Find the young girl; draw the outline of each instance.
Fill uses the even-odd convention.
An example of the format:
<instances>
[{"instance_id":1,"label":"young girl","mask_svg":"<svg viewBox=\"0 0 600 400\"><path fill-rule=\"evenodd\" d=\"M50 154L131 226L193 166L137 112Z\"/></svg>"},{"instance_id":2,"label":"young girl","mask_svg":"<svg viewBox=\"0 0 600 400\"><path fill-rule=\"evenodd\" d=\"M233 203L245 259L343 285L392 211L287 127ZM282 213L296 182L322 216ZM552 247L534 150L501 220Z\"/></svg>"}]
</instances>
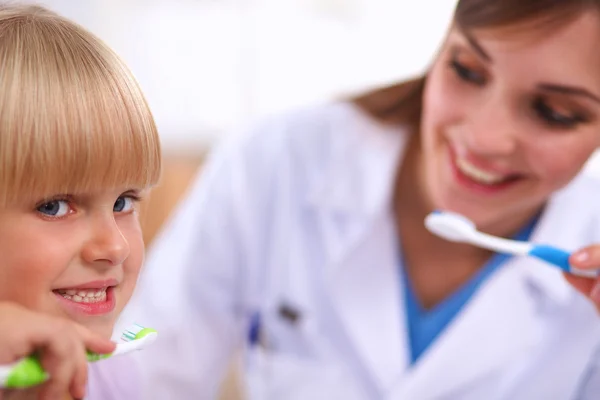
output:
<instances>
[{"instance_id":1,"label":"young girl","mask_svg":"<svg viewBox=\"0 0 600 400\"><path fill-rule=\"evenodd\" d=\"M5 316L10 312L15 325L3 324L0 342L0 358L18 358L35 349L58 350L43 359L53 378L60 380L59 384L4 394L5 398L38 398L40 392L48 398L65 398L67 391L57 394L56 389L71 388L69 397L82 397L82 384L85 380L84 348L108 353L114 348L93 334L109 339L116 319L132 294L144 255L144 245L135 205L160 176L160 151L158 134L150 111L132 74L113 52L97 38L77 25L41 7L0 5L0 255L0 313ZM95 369L113 360L107 360L93 365L89 382L94 383ZM106 400L106 394L96 395L99 399ZM36 324L41 334L35 337ZM59 326L58 332L48 328Z\"/></svg>"}]
</instances>

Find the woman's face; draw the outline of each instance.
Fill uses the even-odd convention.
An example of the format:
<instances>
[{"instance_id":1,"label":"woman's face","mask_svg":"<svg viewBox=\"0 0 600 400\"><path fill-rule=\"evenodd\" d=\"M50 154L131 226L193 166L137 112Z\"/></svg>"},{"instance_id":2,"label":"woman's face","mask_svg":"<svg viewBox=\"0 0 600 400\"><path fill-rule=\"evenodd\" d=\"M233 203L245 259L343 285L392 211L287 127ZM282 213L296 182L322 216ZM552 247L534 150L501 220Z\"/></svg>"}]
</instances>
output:
<instances>
[{"instance_id":1,"label":"woman's face","mask_svg":"<svg viewBox=\"0 0 600 400\"><path fill-rule=\"evenodd\" d=\"M484 30L464 32L456 28L452 30L429 74L425 90L422 126L422 176L429 199L434 207L455 211L470 217L481 227L500 225L505 221L524 218L540 206L552 192L564 186L577 174L600 143L600 16L590 11L574 21L551 32L540 32Z\"/></svg>"}]
</instances>

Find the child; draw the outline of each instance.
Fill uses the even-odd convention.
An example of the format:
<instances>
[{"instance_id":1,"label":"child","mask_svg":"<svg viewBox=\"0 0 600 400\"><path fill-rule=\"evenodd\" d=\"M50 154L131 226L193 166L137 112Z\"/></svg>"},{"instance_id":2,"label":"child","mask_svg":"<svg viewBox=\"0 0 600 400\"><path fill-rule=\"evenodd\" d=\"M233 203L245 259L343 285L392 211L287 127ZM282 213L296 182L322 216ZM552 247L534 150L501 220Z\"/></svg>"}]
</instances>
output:
<instances>
[{"instance_id":1,"label":"child","mask_svg":"<svg viewBox=\"0 0 600 400\"><path fill-rule=\"evenodd\" d=\"M34 6L0 5L0 255L0 314L13 313L14 326L1 326L0 354L19 357L37 348L43 354L55 344L72 346L72 357L64 357L64 352L46 356L44 362L59 383L23 391L5 393L5 398L37 398L41 390L49 398L58 398L53 390L70 388L70 397L82 397L81 384L85 379L84 346L100 352L110 352L114 347L105 341L110 338L115 321L132 294L144 258L144 244L135 206L160 176L160 150L158 134L150 111L136 82L127 68L110 49L90 33L73 23L41 7ZM94 364L90 371L90 381L94 382L94 368L112 359ZM16 349L20 345L20 350L7 355L7 349ZM35 337L35 324L39 327L40 337ZM20 343L10 342L17 336Z\"/></svg>"}]
</instances>

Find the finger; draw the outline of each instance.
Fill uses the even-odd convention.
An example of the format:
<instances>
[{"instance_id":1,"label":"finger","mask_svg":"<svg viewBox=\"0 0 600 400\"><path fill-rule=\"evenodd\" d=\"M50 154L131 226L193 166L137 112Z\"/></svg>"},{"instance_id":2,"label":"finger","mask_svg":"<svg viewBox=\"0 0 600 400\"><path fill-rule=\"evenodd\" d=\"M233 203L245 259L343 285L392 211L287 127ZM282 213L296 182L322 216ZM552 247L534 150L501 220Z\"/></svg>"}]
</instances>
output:
<instances>
[{"instance_id":1,"label":"finger","mask_svg":"<svg viewBox=\"0 0 600 400\"><path fill-rule=\"evenodd\" d=\"M587 297L589 296L596 282L594 279L576 276L568 273L564 273L565 278L574 288Z\"/></svg>"},{"instance_id":2,"label":"finger","mask_svg":"<svg viewBox=\"0 0 600 400\"><path fill-rule=\"evenodd\" d=\"M593 245L581 249L570 256L569 260L570 264L577 268L583 268L581 269L592 268L600 268L600 245Z\"/></svg>"},{"instance_id":3,"label":"finger","mask_svg":"<svg viewBox=\"0 0 600 400\"><path fill-rule=\"evenodd\" d=\"M82 344L79 348L77 357L75 361L75 372L71 383L70 390L71 396L76 399L84 398L86 389L88 374L88 367L86 357L86 350Z\"/></svg>"},{"instance_id":4,"label":"finger","mask_svg":"<svg viewBox=\"0 0 600 400\"><path fill-rule=\"evenodd\" d=\"M28 355L35 350L36 346L35 340L39 333L39 328L42 324L38 323L36 315L30 311L26 309L13 304L2 304L3 317L8 321L14 320L20 323L13 325L14 329L9 329L2 332L3 342L11 344L8 346L1 346L0 351L0 364L15 362L20 358Z\"/></svg>"},{"instance_id":5,"label":"finger","mask_svg":"<svg viewBox=\"0 0 600 400\"><path fill-rule=\"evenodd\" d=\"M577 290L592 301L595 305L598 311L600 312L600 279L596 280L588 278L583 277L579 277L569 274L565 274L566 280Z\"/></svg>"},{"instance_id":6,"label":"finger","mask_svg":"<svg viewBox=\"0 0 600 400\"><path fill-rule=\"evenodd\" d=\"M50 327L38 333L41 346L46 351L42 353L42 364L50 376L50 381L46 383L42 390L42 399L51 399L58 395L62 399L66 393L70 393L74 398L84 398L87 381L87 367L86 350L103 354L114 351L116 344L88 330L82 326L69 321L52 319L46 326Z\"/></svg>"},{"instance_id":7,"label":"finger","mask_svg":"<svg viewBox=\"0 0 600 400\"><path fill-rule=\"evenodd\" d=\"M23 332L20 330L13 332L3 332L3 341L10 344L10 346L0 346L0 365L15 362L20 358L28 355L35 350L34 346L29 341L29 337L27 336L27 332Z\"/></svg>"},{"instance_id":8,"label":"finger","mask_svg":"<svg viewBox=\"0 0 600 400\"><path fill-rule=\"evenodd\" d=\"M48 339L47 345L42 349L41 356L41 364L50 376L49 382L45 383L41 391L40 399L55 399L64 398L65 394L68 393L75 371L77 351L77 346L81 345L80 340L76 332L71 328L70 324L64 323L54 323L54 335Z\"/></svg>"},{"instance_id":9,"label":"finger","mask_svg":"<svg viewBox=\"0 0 600 400\"><path fill-rule=\"evenodd\" d=\"M110 353L114 351L117 344L99 335L94 333L82 326L74 323L74 326L84 344L86 349L92 352L101 354L105 354Z\"/></svg>"},{"instance_id":10,"label":"finger","mask_svg":"<svg viewBox=\"0 0 600 400\"><path fill-rule=\"evenodd\" d=\"M59 355L55 353L46 355L42 357L42 364L45 370L49 373L50 377L49 381L44 384L41 390L40 398L44 400L58 399L63 398L69 390L74 372L74 362L66 354L61 351Z\"/></svg>"}]
</instances>

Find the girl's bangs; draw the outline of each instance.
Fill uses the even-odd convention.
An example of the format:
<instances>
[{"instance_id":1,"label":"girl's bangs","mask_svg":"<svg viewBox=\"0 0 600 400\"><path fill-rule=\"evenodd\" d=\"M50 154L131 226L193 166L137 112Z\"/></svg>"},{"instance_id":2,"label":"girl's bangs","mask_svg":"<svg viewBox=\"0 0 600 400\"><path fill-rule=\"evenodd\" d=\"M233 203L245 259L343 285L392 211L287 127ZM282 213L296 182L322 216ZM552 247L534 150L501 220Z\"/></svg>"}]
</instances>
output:
<instances>
[{"instance_id":1,"label":"girl's bangs","mask_svg":"<svg viewBox=\"0 0 600 400\"><path fill-rule=\"evenodd\" d=\"M127 69L113 53L84 32L59 20L42 23L24 21L8 29L0 29L0 137L0 203L4 204L27 197L41 199L52 195L89 192L103 188L146 188L156 183L160 174L160 148L158 135L151 113L137 84Z\"/></svg>"}]
</instances>

